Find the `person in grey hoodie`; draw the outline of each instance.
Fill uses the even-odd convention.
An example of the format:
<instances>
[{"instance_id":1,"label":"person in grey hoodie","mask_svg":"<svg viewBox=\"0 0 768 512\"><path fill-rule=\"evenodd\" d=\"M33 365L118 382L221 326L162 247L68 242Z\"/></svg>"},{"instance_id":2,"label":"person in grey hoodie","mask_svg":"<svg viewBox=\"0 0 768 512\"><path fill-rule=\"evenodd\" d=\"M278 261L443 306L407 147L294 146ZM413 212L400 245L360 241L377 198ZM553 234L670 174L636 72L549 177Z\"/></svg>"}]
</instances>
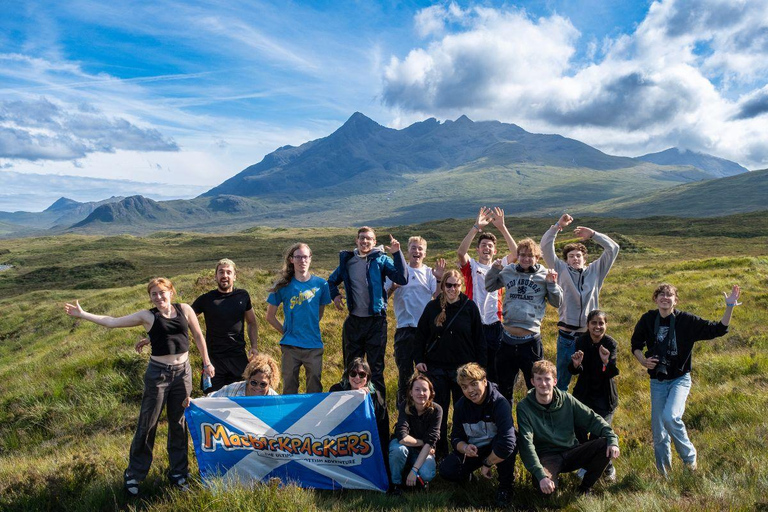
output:
<instances>
[{"instance_id":1,"label":"person in grey hoodie","mask_svg":"<svg viewBox=\"0 0 768 512\"><path fill-rule=\"evenodd\" d=\"M531 369L534 363L543 358L543 348L540 332L541 322L544 316L547 302L554 307L560 307L562 300L562 290L557 283L557 272L545 268L537 263L541 255L541 247L528 237L518 243L518 263L504 266L499 259L494 262L485 279L486 290L491 291L505 288L504 301L502 311L504 332L502 338L502 345L497 353L496 364L500 392L511 402L515 381L519 371L523 373L528 390L532 387L532 376Z\"/></svg>"},{"instance_id":2,"label":"person in grey hoodie","mask_svg":"<svg viewBox=\"0 0 768 512\"><path fill-rule=\"evenodd\" d=\"M590 311L599 309L599 293L605 279L619 253L619 246L611 238L588 227L579 226L574 229L574 234L583 241L591 239L603 248L603 253L592 264L587 264L587 247L582 243L570 243L564 246L562 251L563 259L557 257L554 244L557 233L572 223L573 217L566 213L542 236L541 242L543 257L547 265L558 272L558 283L563 289L563 302L559 309L557 352L556 364L559 377L557 387L563 391L568 389L572 377L567 369L575 349L575 342L587 329L587 316Z\"/></svg>"}]
</instances>

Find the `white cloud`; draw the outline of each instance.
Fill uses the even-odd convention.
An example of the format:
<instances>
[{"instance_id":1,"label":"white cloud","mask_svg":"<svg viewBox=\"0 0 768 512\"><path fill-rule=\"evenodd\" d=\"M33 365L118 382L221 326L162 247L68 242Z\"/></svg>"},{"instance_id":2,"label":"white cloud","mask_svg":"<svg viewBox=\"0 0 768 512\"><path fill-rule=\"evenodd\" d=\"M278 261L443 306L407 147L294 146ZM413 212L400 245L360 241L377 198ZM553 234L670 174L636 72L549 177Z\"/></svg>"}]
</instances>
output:
<instances>
[{"instance_id":1,"label":"white cloud","mask_svg":"<svg viewBox=\"0 0 768 512\"><path fill-rule=\"evenodd\" d=\"M446 8L419 11L416 26L436 37L421 47L413 48L402 60L394 55L384 70L382 100L395 111L395 125L419 116L453 118L465 112L474 119L496 119L519 124L532 131L556 132L582 140L611 153L635 155L675 146L717 154L754 168L768 165L768 144L759 128L760 116L768 110L768 93L750 92L765 85L768 74L768 1L673 0L653 3L634 33L604 40L598 53L595 41L580 41L580 35L568 19L556 15L535 19L518 10L475 8L463 12L461 23L447 24L451 16ZM572 60L583 43L587 61L576 69ZM442 32L436 29L442 20Z\"/></svg>"}]
</instances>

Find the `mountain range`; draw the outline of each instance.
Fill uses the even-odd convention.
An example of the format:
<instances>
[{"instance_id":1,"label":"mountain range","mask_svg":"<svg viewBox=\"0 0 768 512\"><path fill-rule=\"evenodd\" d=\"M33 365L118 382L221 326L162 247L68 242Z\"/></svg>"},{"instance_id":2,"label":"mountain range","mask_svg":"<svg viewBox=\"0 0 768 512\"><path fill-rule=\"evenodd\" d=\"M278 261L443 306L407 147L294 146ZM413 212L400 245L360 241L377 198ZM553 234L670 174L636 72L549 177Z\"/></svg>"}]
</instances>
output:
<instances>
[{"instance_id":1,"label":"mountain range","mask_svg":"<svg viewBox=\"0 0 768 512\"><path fill-rule=\"evenodd\" d=\"M751 190L765 190L766 174L751 172L731 161L675 148L636 158L610 156L584 143L558 135L529 133L517 125L494 121L474 122L465 116L444 123L431 118L400 130L385 127L357 112L332 134L297 146L283 146L226 181L191 200L156 201L139 196L104 201L99 206L86 202L81 214L75 214L74 202L60 200L45 211L46 221L0 213L0 231L9 231L8 224L25 228L64 230L63 215L53 220L53 211L68 211L69 230L81 232L114 232L141 233L161 229L228 231L258 225L311 225L402 224L442 218L473 216L480 205L498 205L514 216L554 216L564 211L619 216L637 216L654 209L642 205L669 203L669 198L694 197L677 216L712 216L724 210L749 211L765 208L761 200L736 202L733 206L712 208L725 198L716 182L749 178Z\"/></svg>"}]
</instances>

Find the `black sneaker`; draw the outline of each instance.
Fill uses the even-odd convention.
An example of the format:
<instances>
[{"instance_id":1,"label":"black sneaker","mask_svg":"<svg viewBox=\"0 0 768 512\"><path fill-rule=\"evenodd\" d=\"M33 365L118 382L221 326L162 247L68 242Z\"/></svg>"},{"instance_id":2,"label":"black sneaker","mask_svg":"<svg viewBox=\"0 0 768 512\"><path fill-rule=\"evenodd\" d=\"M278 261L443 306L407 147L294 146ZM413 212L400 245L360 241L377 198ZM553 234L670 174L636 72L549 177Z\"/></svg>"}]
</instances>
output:
<instances>
[{"instance_id":1,"label":"black sneaker","mask_svg":"<svg viewBox=\"0 0 768 512\"><path fill-rule=\"evenodd\" d=\"M402 497L403 493L403 490L401 485L397 484L392 484L389 490L389 494L394 497Z\"/></svg>"},{"instance_id":2,"label":"black sneaker","mask_svg":"<svg viewBox=\"0 0 768 512\"><path fill-rule=\"evenodd\" d=\"M139 481L135 479L132 479L124 481L124 490L126 494L129 498L138 498L140 493L139 486Z\"/></svg>"},{"instance_id":3,"label":"black sneaker","mask_svg":"<svg viewBox=\"0 0 768 512\"><path fill-rule=\"evenodd\" d=\"M495 506L502 509L507 508L509 504L511 498L512 492L506 489L501 489L501 488L497 490L495 498Z\"/></svg>"},{"instance_id":4,"label":"black sneaker","mask_svg":"<svg viewBox=\"0 0 768 512\"><path fill-rule=\"evenodd\" d=\"M170 479L172 487L182 492L186 492L190 490L189 485L187 478L183 476L179 476L173 475Z\"/></svg>"}]
</instances>

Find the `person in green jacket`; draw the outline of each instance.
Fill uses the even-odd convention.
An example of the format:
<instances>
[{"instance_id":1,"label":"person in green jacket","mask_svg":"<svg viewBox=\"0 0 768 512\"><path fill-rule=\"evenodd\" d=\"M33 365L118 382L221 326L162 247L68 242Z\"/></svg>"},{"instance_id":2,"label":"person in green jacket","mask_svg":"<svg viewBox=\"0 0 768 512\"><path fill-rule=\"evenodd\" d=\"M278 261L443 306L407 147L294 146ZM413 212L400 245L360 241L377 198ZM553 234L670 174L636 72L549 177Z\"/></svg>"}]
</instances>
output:
<instances>
[{"instance_id":1,"label":"person in green jacket","mask_svg":"<svg viewBox=\"0 0 768 512\"><path fill-rule=\"evenodd\" d=\"M543 494L551 494L556 490L559 474L584 468L586 472L579 488L580 493L587 494L606 468L610 460L618 457L620 453L617 437L610 425L598 415L569 394L556 388L557 376L555 365L546 359L533 364L533 388L517 406L518 438L521 459ZM593 439L580 445L574 433L577 427L583 428L593 435Z\"/></svg>"}]
</instances>

